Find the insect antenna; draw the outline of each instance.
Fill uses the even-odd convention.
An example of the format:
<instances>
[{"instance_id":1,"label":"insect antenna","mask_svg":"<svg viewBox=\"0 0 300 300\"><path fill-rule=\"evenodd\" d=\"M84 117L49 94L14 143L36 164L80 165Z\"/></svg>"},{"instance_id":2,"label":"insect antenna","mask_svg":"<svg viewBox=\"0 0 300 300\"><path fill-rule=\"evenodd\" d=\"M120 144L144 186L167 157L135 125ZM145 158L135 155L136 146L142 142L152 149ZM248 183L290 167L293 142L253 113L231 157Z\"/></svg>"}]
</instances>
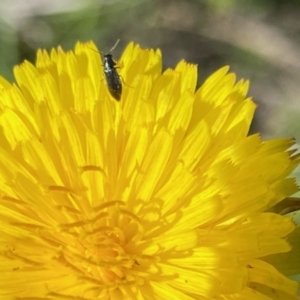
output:
<instances>
[{"instance_id":1,"label":"insect antenna","mask_svg":"<svg viewBox=\"0 0 300 300\"><path fill-rule=\"evenodd\" d=\"M117 46L120 41L120 39L118 39L114 45L109 51L110 54Z\"/></svg>"}]
</instances>

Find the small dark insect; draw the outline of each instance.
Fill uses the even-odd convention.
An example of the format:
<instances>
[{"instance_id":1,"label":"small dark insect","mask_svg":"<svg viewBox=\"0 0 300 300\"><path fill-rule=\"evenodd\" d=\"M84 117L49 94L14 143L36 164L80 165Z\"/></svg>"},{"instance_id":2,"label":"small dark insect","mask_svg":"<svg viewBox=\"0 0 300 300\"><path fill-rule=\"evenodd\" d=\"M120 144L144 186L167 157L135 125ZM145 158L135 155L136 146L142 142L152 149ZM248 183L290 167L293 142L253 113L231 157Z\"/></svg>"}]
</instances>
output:
<instances>
[{"instance_id":1,"label":"small dark insect","mask_svg":"<svg viewBox=\"0 0 300 300\"><path fill-rule=\"evenodd\" d=\"M117 71L116 68L116 63L113 59L113 57L111 53L116 47L119 42L119 39L111 49L108 54L103 55L104 61L104 70L105 78L107 83L108 89L112 97L118 101L120 100L122 92L122 85L120 76Z\"/></svg>"}]
</instances>

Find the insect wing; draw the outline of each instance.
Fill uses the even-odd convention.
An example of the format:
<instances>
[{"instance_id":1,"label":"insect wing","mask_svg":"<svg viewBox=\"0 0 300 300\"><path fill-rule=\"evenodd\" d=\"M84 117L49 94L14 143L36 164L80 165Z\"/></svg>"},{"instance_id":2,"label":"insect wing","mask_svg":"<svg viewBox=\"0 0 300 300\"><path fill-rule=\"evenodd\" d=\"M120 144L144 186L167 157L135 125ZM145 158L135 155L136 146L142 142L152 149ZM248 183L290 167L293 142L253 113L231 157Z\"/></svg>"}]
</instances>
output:
<instances>
[{"instance_id":1,"label":"insect wing","mask_svg":"<svg viewBox=\"0 0 300 300\"><path fill-rule=\"evenodd\" d=\"M106 80L109 92L116 100L120 100L122 92L122 86L121 81L119 75L115 69L107 72L105 72L105 74Z\"/></svg>"}]
</instances>

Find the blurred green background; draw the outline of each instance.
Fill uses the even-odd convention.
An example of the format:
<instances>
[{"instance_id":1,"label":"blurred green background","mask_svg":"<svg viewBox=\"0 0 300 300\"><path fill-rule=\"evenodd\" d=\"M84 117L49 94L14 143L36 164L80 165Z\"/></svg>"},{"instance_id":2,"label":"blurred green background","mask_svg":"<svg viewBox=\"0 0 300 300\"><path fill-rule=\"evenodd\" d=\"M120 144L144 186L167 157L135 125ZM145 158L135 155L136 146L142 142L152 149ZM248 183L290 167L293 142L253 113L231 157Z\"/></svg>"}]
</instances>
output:
<instances>
[{"instance_id":1,"label":"blurred green background","mask_svg":"<svg viewBox=\"0 0 300 300\"><path fill-rule=\"evenodd\" d=\"M199 65L199 85L211 73L221 67L228 64L237 77L251 79L250 94L259 106L250 132L261 132L263 138L271 138L281 136L292 136L300 140L300 26L300 0L146 0L1 0L0 5L0 74L13 81L12 67L26 59L34 62L37 47L49 49L61 45L65 50L72 49L77 41L94 40L102 51L108 51L119 37L121 41L114 53L114 57L118 58L124 46L132 40L146 47L160 47L163 52L164 67L174 67L181 58Z\"/></svg>"},{"instance_id":2,"label":"blurred green background","mask_svg":"<svg viewBox=\"0 0 300 300\"><path fill-rule=\"evenodd\" d=\"M174 67L179 60L184 59L199 66L199 85L212 72L225 65L231 65L231 71L236 73L239 79L244 78L249 79L251 83L249 95L253 97L258 106L251 132L260 132L264 139L284 136L296 138L300 149L300 0L50 0L0 0L0 74L13 82L12 67L24 60L35 61L35 53L37 48L49 49L60 45L67 50L72 49L77 41L94 40L100 49L106 53L119 38L122 40L114 52L114 58L118 58L126 44L132 40L147 48L162 48L164 68ZM300 169L296 174L300 183Z\"/></svg>"},{"instance_id":3,"label":"blurred green background","mask_svg":"<svg viewBox=\"0 0 300 300\"><path fill-rule=\"evenodd\" d=\"M174 67L181 58L199 65L199 85L211 73L220 67L228 64L238 77L250 79L251 83L250 94L258 105L251 132L262 132L263 139L281 136L294 136L300 142L300 98L300 0L293 0L144 0L1 0L0 5L0 74L13 81L12 67L26 59L34 62L36 48L48 49L61 45L65 50L72 49L76 41L94 40L102 51L108 51L118 38L122 40L113 54L117 59L124 47L131 39L145 47L159 47L163 50L164 67Z\"/></svg>"},{"instance_id":4,"label":"blurred green background","mask_svg":"<svg viewBox=\"0 0 300 300\"><path fill-rule=\"evenodd\" d=\"M164 67L174 67L181 58L199 65L199 85L211 73L220 67L228 64L238 77L250 79L251 83L250 94L259 105L251 132L261 132L264 139L280 136L294 136L300 141L300 99L300 0L293 0L159 0L26 0L1 0L0 5L0 74L13 81L12 67L26 59L34 62L37 47L49 49L61 45L65 50L72 49L76 41L94 40L102 51L108 51L119 37L121 41L113 55L117 58L126 44L132 40L146 47L159 47L163 50Z\"/></svg>"},{"instance_id":5,"label":"blurred green background","mask_svg":"<svg viewBox=\"0 0 300 300\"><path fill-rule=\"evenodd\" d=\"M117 59L123 48L131 39L145 47L159 47L163 50L164 67L174 67L181 58L199 65L199 85L211 73L220 67L228 64L238 77L250 79L251 83L250 94L259 105L251 132L261 132L264 139L280 136L294 136L300 141L300 98L300 0L266 0L110 0L1 0L0 5L0 73L9 80L13 80L12 67L26 59L34 62L36 48L50 48L60 45L65 49L72 49L76 41L94 40L102 51L108 51L118 38L122 40L113 54Z\"/></svg>"}]
</instances>

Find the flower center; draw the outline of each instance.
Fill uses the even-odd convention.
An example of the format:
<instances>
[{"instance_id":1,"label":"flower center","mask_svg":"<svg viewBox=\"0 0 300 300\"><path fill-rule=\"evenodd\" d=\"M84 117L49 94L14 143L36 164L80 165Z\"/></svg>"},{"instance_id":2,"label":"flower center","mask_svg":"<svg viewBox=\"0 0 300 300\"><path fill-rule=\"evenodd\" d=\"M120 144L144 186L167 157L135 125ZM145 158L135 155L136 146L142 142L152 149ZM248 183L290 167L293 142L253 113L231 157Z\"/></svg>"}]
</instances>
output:
<instances>
[{"instance_id":1,"label":"flower center","mask_svg":"<svg viewBox=\"0 0 300 300\"><path fill-rule=\"evenodd\" d=\"M132 276L132 269L139 265L138 260L138 253L131 253L130 250L135 248L131 246L141 235L141 227L136 217L124 209L124 203L120 201L111 201L103 205L99 208L95 209L96 213L92 219L61 225L62 229L59 239L63 246L60 252L59 261L67 267L77 271L78 275L85 278L102 284L119 283L130 280Z\"/></svg>"}]
</instances>

